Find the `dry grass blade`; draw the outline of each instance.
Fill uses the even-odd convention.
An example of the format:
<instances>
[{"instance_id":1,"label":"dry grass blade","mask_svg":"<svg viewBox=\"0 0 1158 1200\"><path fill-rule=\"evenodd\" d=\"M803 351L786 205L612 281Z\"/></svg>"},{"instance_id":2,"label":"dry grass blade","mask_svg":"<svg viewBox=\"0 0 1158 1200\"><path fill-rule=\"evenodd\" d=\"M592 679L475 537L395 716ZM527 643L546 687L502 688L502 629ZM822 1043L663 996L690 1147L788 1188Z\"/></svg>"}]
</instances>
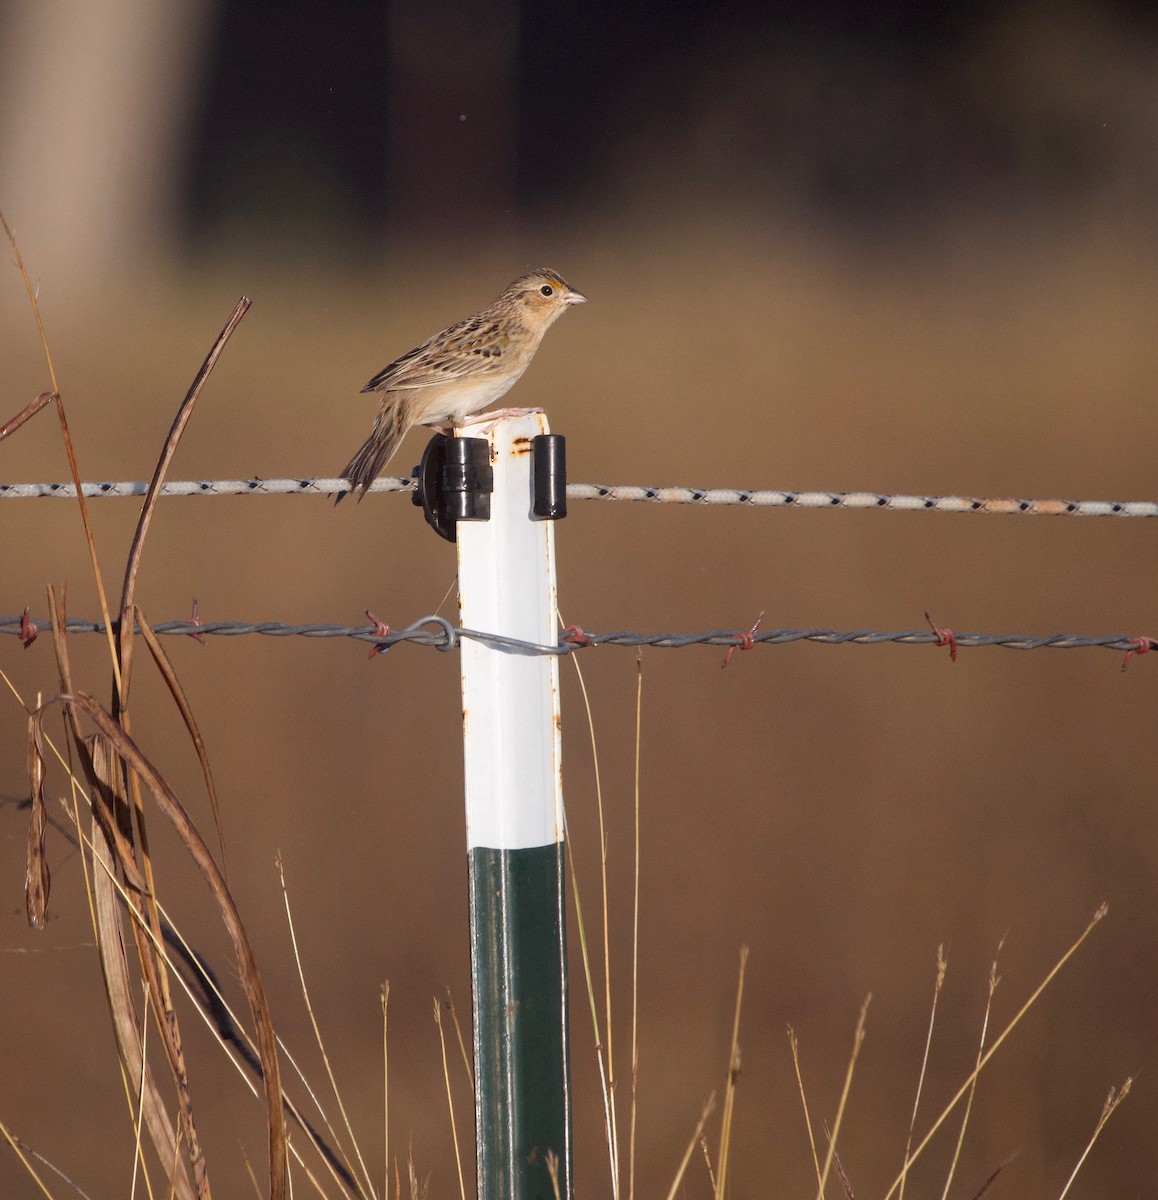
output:
<instances>
[{"instance_id":1,"label":"dry grass blade","mask_svg":"<svg viewBox=\"0 0 1158 1200\"><path fill-rule=\"evenodd\" d=\"M111 657L117 692L121 690L120 666L117 658L112 624L104 585L76 458L68 427L64 406L40 310L36 292L26 267L14 233L1 212L0 225L7 237L27 292L44 353L52 387L50 397L54 400L72 479L75 486L92 569L98 593L98 597Z\"/></svg>"},{"instance_id":2,"label":"dry grass blade","mask_svg":"<svg viewBox=\"0 0 1158 1200\"><path fill-rule=\"evenodd\" d=\"M568 836L565 841L571 884L572 896L584 975L585 988L595 1041L594 1047L596 1054L604 1109L605 1127L610 1156L612 1138L610 1130L611 1112L598 1013L585 924L575 865L572 839ZM611 1164L613 1183L615 1176L615 1165L612 1157Z\"/></svg>"},{"instance_id":3,"label":"dry grass blade","mask_svg":"<svg viewBox=\"0 0 1158 1200\"><path fill-rule=\"evenodd\" d=\"M131 611L134 601L136 581L145 540L160 493L160 489L182 435L208 377L232 334L250 306L250 301L243 295L216 339L195 377L175 417L165 441L144 500L127 561L121 597L120 650L120 666L126 679L130 673L133 626Z\"/></svg>"},{"instance_id":4,"label":"dry grass blade","mask_svg":"<svg viewBox=\"0 0 1158 1200\"><path fill-rule=\"evenodd\" d=\"M749 948L745 944L740 951L740 960L728 1072L722 1116L719 1161L715 1191L715 1200L723 1200L727 1178L736 1092L740 1071L739 1030L745 977L749 953Z\"/></svg>"},{"instance_id":5,"label":"dry grass blade","mask_svg":"<svg viewBox=\"0 0 1158 1200\"><path fill-rule=\"evenodd\" d=\"M884 1200L889 1200L897 1190L910 1166L924 1150L945 1120L968 1091L974 1079L987 1064L1013 1030L1066 963L1081 946L1097 924L1108 913L1108 905L1104 902L1097 910L1081 934L1059 959L984 1054L974 1070L950 1100L916 1148L908 1157L900 1174L885 1194Z\"/></svg>"},{"instance_id":6,"label":"dry grass blade","mask_svg":"<svg viewBox=\"0 0 1158 1200\"><path fill-rule=\"evenodd\" d=\"M612 1197L617 1200L619 1195L619 1174L613 1091L613 1080L609 1078L609 1064L605 1059L590 959L589 947L575 865L572 839L568 836L565 841L571 880L572 893L589 1009L592 1022L604 1110L606 1139L608 1147ZM571 655L583 699L592 750L597 795L600 799L600 811L602 814L600 766L591 705L581 667L576 657Z\"/></svg>"},{"instance_id":7,"label":"dry grass blade","mask_svg":"<svg viewBox=\"0 0 1158 1200\"><path fill-rule=\"evenodd\" d=\"M717 1186L716 1175L711 1159L707 1136L703 1134L698 1141L700 1146L713 1195L715 1194Z\"/></svg>"},{"instance_id":8,"label":"dry grass blade","mask_svg":"<svg viewBox=\"0 0 1158 1200\"><path fill-rule=\"evenodd\" d=\"M216 902L232 942L242 985L249 1005L254 1023L265 1091L269 1130L270 1188L272 1200L283 1200L286 1193L287 1174L285 1125L281 1104L281 1087L276 1045L267 999L247 933L219 868L180 801L164 779L132 739L92 697L82 694L65 694L59 699L71 709L81 712L90 719L128 768L139 776L178 833L202 874Z\"/></svg>"},{"instance_id":9,"label":"dry grass blade","mask_svg":"<svg viewBox=\"0 0 1158 1200\"><path fill-rule=\"evenodd\" d=\"M605 1054L607 1123L612 1175L612 1200L618 1200L620 1193L620 1164L618 1120L616 1110L616 1084L613 1048L613 1017L611 995L610 939L609 926L609 891L607 870L608 842L598 752L588 694L577 659L575 663L581 684L590 731L595 774L595 784L600 846L603 963L604 967L604 1012L606 1036Z\"/></svg>"},{"instance_id":10,"label":"dry grass blade","mask_svg":"<svg viewBox=\"0 0 1158 1200\"><path fill-rule=\"evenodd\" d=\"M414 1163L412 1146L408 1150L407 1160L410 1194L411 1200L427 1200L429 1189L429 1176L423 1180L419 1181Z\"/></svg>"},{"instance_id":11,"label":"dry grass blade","mask_svg":"<svg viewBox=\"0 0 1158 1200\"><path fill-rule=\"evenodd\" d=\"M390 985L388 980L383 983L381 990L383 1062L383 1161L385 1168L383 1195L384 1200L389 1197L389 1082L388 1059L388 1008Z\"/></svg>"},{"instance_id":12,"label":"dry grass blade","mask_svg":"<svg viewBox=\"0 0 1158 1200\"><path fill-rule=\"evenodd\" d=\"M802 1102L803 1110L818 1187L820 1187L822 1178L813 1128L810 1117L805 1090L802 1079L799 1058L799 1044L793 1028L790 1024L787 1030L799 1092Z\"/></svg>"},{"instance_id":13,"label":"dry grass blade","mask_svg":"<svg viewBox=\"0 0 1158 1200\"><path fill-rule=\"evenodd\" d=\"M634 1200L636 1152L637 1100L639 1056L638 1046L639 928L641 864L640 860L641 838L640 811L640 776L643 670L643 652L640 648L636 659L637 675L634 779L634 831L632 962L632 1015L631 1038L631 1092L629 1150L628 1200Z\"/></svg>"},{"instance_id":14,"label":"dry grass blade","mask_svg":"<svg viewBox=\"0 0 1158 1200\"><path fill-rule=\"evenodd\" d=\"M142 1143L142 1133L145 1095L147 1084L147 1040L148 1028L147 1024L143 1027L142 1062L137 1082L136 1105L137 1116L134 1129L134 1165L130 1193L130 1197L135 1197L138 1167L145 1168ZM145 1171L147 1191L152 1195L152 1188L148 1184L147 1168ZM146 994L148 991L148 984L146 983Z\"/></svg>"},{"instance_id":15,"label":"dry grass blade","mask_svg":"<svg viewBox=\"0 0 1158 1200\"><path fill-rule=\"evenodd\" d=\"M855 1200L855 1195L850 1181L845 1171L839 1154L834 1152L834 1167L845 1193L847 1200Z\"/></svg>"},{"instance_id":16,"label":"dry grass blade","mask_svg":"<svg viewBox=\"0 0 1158 1200\"><path fill-rule=\"evenodd\" d=\"M441 1008L438 1000L435 996L433 1003L434 1019L438 1029L442 1058L442 1062L457 1169L461 1200L466 1200L466 1194L452 1092L447 1057L445 1036L441 1016ZM413 1190L414 1178L412 1169L411 1173Z\"/></svg>"},{"instance_id":17,"label":"dry grass blade","mask_svg":"<svg viewBox=\"0 0 1158 1200\"><path fill-rule=\"evenodd\" d=\"M827 1156L823 1167L817 1196L818 1200L823 1200L825 1184L834 1158L837 1141L859 1053L864 1040L867 1012L871 999L871 993L863 1002L854 1036L854 1044L850 1057L841 1096L829 1140Z\"/></svg>"},{"instance_id":18,"label":"dry grass blade","mask_svg":"<svg viewBox=\"0 0 1158 1200\"><path fill-rule=\"evenodd\" d=\"M374 1187L362 1155L337 1084L310 998L300 954L284 872L284 865L279 853L276 861L292 948L298 973L299 983L306 1009L331 1089L335 1098L347 1134L353 1147L370 1197L375 1197ZM326 1123L336 1147L341 1148L341 1143L327 1118Z\"/></svg>"},{"instance_id":19,"label":"dry grass blade","mask_svg":"<svg viewBox=\"0 0 1158 1200\"><path fill-rule=\"evenodd\" d=\"M947 970L947 962L944 956L943 945L939 945L937 953L937 973L925 1045L905 1148L904 1163L907 1168L919 1105L926 1073L935 1021L937 1006ZM907 1170L902 1170L898 1200L903 1200Z\"/></svg>"},{"instance_id":20,"label":"dry grass blade","mask_svg":"<svg viewBox=\"0 0 1158 1200\"><path fill-rule=\"evenodd\" d=\"M54 399L53 392L42 392L0 428L0 441L11 435L33 416Z\"/></svg>"},{"instance_id":21,"label":"dry grass blade","mask_svg":"<svg viewBox=\"0 0 1158 1200\"><path fill-rule=\"evenodd\" d=\"M35 1169L25 1152L19 1139L12 1134L4 1123L0 1121L0 1132L21 1161L29 1175L39 1188L42 1194L52 1200L52 1194Z\"/></svg>"},{"instance_id":22,"label":"dry grass blade","mask_svg":"<svg viewBox=\"0 0 1158 1200\"><path fill-rule=\"evenodd\" d=\"M228 878L225 844L218 797L203 739L184 690L168 657L140 609L134 606L133 617L180 712L187 731L193 743L202 769L218 839L222 862L222 874Z\"/></svg>"},{"instance_id":23,"label":"dry grass blade","mask_svg":"<svg viewBox=\"0 0 1158 1200\"><path fill-rule=\"evenodd\" d=\"M26 1167L30 1167L29 1159L34 1158L55 1175L75 1193L82 1200L92 1200L89 1194L82 1189L72 1178L43 1155L33 1149L11 1132L0 1121L0 1134L7 1140ZM50 1195L42 1181L33 1172L33 1176L40 1185L45 1195Z\"/></svg>"},{"instance_id":24,"label":"dry grass blade","mask_svg":"<svg viewBox=\"0 0 1158 1200\"><path fill-rule=\"evenodd\" d=\"M973 1080L969 1090L958 1138L942 1193L942 1200L947 1200L952 1182L959 1160L976 1090L979 1066L984 1050L994 995L999 982L996 957L991 968L987 1000L982 1025ZM998 948L998 955L1004 942L1004 937Z\"/></svg>"},{"instance_id":25,"label":"dry grass blade","mask_svg":"<svg viewBox=\"0 0 1158 1200\"><path fill-rule=\"evenodd\" d=\"M446 1007L451 1017L464 1066L471 1090L474 1090L474 1075L472 1063L466 1047L463 1031L457 1015L450 988L446 986Z\"/></svg>"},{"instance_id":26,"label":"dry grass blade","mask_svg":"<svg viewBox=\"0 0 1158 1200\"><path fill-rule=\"evenodd\" d=\"M712 1092L702 1112L696 1127L689 1141L677 1172L667 1196L667 1200L674 1200L679 1190L695 1147L702 1140L704 1127L715 1106L715 1093Z\"/></svg>"},{"instance_id":27,"label":"dry grass blade","mask_svg":"<svg viewBox=\"0 0 1158 1200\"><path fill-rule=\"evenodd\" d=\"M558 1170L559 1164L558 1156L552 1151L548 1150L545 1156L545 1164L551 1181L554 1200L562 1200L561 1195Z\"/></svg>"},{"instance_id":28,"label":"dry grass blade","mask_svg":"<svg viewBox=\"0 0 1158 1200\"><path fill-rule=\"evenodd\" d=\"M1059 1196L1059 1200L1064 1200L1097 1139L1116 1109L1129 1093L1132 1087L1133 1077L1128 1077L1119 1090L1111 1088L1093 1132Z\"/></svg>"}]
</instances>

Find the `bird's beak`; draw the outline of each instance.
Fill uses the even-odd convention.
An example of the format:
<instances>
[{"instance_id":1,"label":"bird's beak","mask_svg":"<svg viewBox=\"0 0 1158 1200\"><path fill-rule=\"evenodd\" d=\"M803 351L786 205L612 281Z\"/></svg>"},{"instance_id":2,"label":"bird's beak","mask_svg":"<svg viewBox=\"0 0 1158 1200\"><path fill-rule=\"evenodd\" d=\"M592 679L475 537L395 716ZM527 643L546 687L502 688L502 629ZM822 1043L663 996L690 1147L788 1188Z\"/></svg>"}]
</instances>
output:
<instances>
[{"instance_id":1,"label":"bird's beak","mask_svg":"<svg viewBox=\"0 0 1158 1200\"><path fill-rule=\"evenodd\" d=\"M584 295L576 291L568 289L564 297L565 302L569 305L586 303L587 299Z\"/></svg>"}]
</instances>

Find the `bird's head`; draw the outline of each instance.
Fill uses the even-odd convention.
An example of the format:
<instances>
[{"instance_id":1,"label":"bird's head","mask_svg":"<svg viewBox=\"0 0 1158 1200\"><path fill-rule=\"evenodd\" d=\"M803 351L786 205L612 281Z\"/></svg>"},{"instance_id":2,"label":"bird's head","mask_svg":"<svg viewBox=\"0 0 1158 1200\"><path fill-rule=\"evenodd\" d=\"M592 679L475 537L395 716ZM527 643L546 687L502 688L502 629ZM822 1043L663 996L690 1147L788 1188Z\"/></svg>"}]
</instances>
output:
<instances>
[{"instance_id":1,"label":"bird's head","mask_svg":"<svg viewBox=\"0 0 1158 1200\"><path fill-rule=\"evenodd\" d=\"M522 308L528 320L544 329L560 316L569 306L586 302L586 297L568 284L557 272L546 269L539 269L520 277L509 286L504 295Z\"/></svg>"}]
</instances>

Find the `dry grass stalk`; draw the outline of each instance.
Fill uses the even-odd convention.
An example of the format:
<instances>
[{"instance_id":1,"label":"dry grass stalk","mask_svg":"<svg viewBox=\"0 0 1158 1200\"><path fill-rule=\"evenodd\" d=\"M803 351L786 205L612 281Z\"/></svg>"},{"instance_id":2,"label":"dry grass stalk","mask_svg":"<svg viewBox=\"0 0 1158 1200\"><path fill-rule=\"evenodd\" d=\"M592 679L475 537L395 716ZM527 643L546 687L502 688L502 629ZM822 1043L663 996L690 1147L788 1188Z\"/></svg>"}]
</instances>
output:
<instances>
[{"instance_id":1,"label":"dry grass stalk","mask_svg":"<svg viewBox=\"0 0 1158 1200\"><path fill-rule=\"evenodd\" d=\"M383 1194L384 1200L389 1197L389 1080L388 1057L388 1009L390 989L390 983L387 979L382 985L380 995L382 1015L383 1081L383 1160L385 1171Z\"/></svg>"},{"instance_id":2,"label":"dry grass stalk","mask_svg":"<svg viewBox=\"0 0 1158 1200\"><path fill-rule=\"evenodd\" d=\"M0 217L26 287L49 370L62 436L71 469L108 640L114 681L114 713L110 716L68 682L67 645L61 620L54 629L67 725L89 782L97 820L102 821L119 869L134 883L133 901L142 919L131 925L150 1008L154 1009L181 1107L181 1120L198 1195L208 1195L208 1184L193 1117L187 1069L163 956L154 951L162 936L140 784L143 779L174 821L219 901L242 965L242 975L258 1027L270 1125L270 1194L280 1200L286 1189L285 1134L273 1034L256 969L224 883L202 843L164 781L132 740L128 708L135 612L133 596L144 541L165 473L196 401L213 367L250 302L243 298L212 347L187 394L162 449L138 524L126 566L118 627L113 624L64 407L36 295L12 230ZM32 924L42 924L49 880L43 853L43 767L42 706L30 721L29 763L34 792L40 799L34 806L29 850L28 907ZM81 712L97 726L117 760L113 774L125 772L141 855L134 853L132 821L105 782L98 780L76 720ZM178 704L201 758L220 833L220 822L207 761L192 714L166 657L147 634L155 659ZM171 1131L155 1144L166 1164L174 1157ZM145 1118L152 1138L159 1134L156 1123ZM124 1037L117 1037L123 1055L128 1047ZM174 1180L171 1184L181 1195L187 1190ZM142 1099L148 1094L142 1081Z\"/></svg>"},{"instance_id":3,"label":"dry grass stalk","mask_svg":"<svg viewBox=\"0 0 1158 1200\"><path fill-rule=\"evenodd\" d=\"M609 1154L612 1200L619 1200L619 1165L613 1091L614 1087L609 1056L605 1056L602 1039L587 937L575 867L572 841L568 836L565 841L570 871L573 902L575 910L589 1011L592 1022L604 1110L605 1131ZM605 879L605 861L606 845L602 835L602 801L601 776L592 709L582 670L577 658L572 654L571 659L574 664L584 704L592 752L597 796L599 800L601 840L603 845ZM607 927L604 921L605 947Z\"/></svg>"},{"instance_id":4,"label":"dry grass stalk","mask_svg":"<svg viewBox=\"0 0 1158 1200\"><path fill-rule=\"evenodd\" d=\"M799 1043L793 1028L790 1024L787 1030L799 1094L801 1098L804 1116L818 1187L822 1189L822 1174L816 1147L816 1142L807 1102L806 1093L803 1083L800 1066L799 1055Z\"/></svg>"},{"instance_id":5,"label":"dry grass stalk","mask_svg":"<svg viewBox=\"0 0 1158 1200\"><path fill-rule=\"evenodd\" d=\"M1132 1087L1133 1077L1128 1077L1119 1089L1111 1088L1092 1134L1059 1196L1059 1200L1065 1200L1077 1175L1105 1126L1116 1109L1129 1093Z\"/></svg>"},{"instance_id":6,"label":"dry grass stalk","mask_svg":"<svg viewBox=\"0 0 1158 1200\"><path fill-rule=\"evenodd\" d=\"M854 1044L846 1071L845 1079L832 1130L828 1140L828 1150L820 1179L817 1196L817 1200L823 1200L825 1185L835 1152L836 1145L859 1053L864 1040L867 1011L872 998L869 994L862 1005L854 1037Z\"/></svg>"},{"instance_id":7,"label":"dry grass stalk","mask_svg":"<svg viewBox=\"0 0 1158 1200\"><path fill-rule=\"evenodd\" d=\"M140 513L127 561L121 598L118 638L113 664L118 682L113 717L126 736L131 736L132 726L128 703L137 612L133 600L143 548L162 484L180 439L210 373L234 329L249 306L249 301L243 297L211 348L188 391L165 440ZM159 1025L189 1136L190 1155L198 1194L208 1193L208 1182L194 1122L190 1089L180 1030L164 961L151 953L139 925L132 926L140 961L151 987ZM156 902L157 889L150 854L144 805L138 775L125 763L140 852L139 863L148 885L142 894L143 910L154 933L154 942L161 941L161 928ZM279 1089L267 1093L267 1107L274 1122L281 1123L282 1161L280 1167L271 1163L271 1195L280 1194L275 1176L281 1175L280 1189L285 1187L284 1132ZM205 768L207 764L199 733L182 696L178 703ZM271 1129L271 1152L278 1139Z\"/></svg>"},{"instance_id":8,"label":"dry grass stalk","mask_svg":"<svg viewBox=\"0 0 1158 1200\"><path fill-rule=\"evenodd\" d=\"M562 1200L560 1189L559 1176L558 1170L559 1164L558 1156L551 1150L547 1150L545 1157L545 1164L551 1181L554 1200Z\"/></svg>"},{"instance_id":9,"label":"dry grass stalk","mask_svg":"<svg viewBox=\"0 0 1158 1200\"><path fill-rule=\"evenodd\" d=\"M147 1164L145 1163L141 1136L146 1095L147 1073L148 1025L145 1021L142 1030L142 1058L140 1075L137 1084L136 1109L137 1114L134 1131L134 1165L130 1190L130 1197L136 1197L137 1171L139 1167L145 1174L147 1191L152 1196L152 1188L148 1183ZM146 1005L148 1000L148 988L146 982Z\"/></svg>"},{"instance_id":10,"label":"dry grass stalk","mask_svg":"<svg viewBox=\"0 0 1158 1200\"><path fill-rule=\"evenodd\" d=\"M854 1192L850 1181L844 1169L839 1153L834 1152L833 1161L834 1168L844 1190L847 1200L855 1200Z\"/></svg>"},{"instance_id":11,"label":"dry grass stalk","mask_svg":"<svg viewBox=\"0 0 1158 1200\"><path fill-rule=\"evenodd\" d=\"M688 1143L675 1177L667 1196L667 1200L674 1200L681 1185L695 1147L702 1139L705 1124L715 1105L715 1092L710 1095L702 1112L696 1127Z\"/></svg>"},{"instance_id":12,"label":"dry grass stalk","mask_svg":"<svg viewBox=\"0 0 1158 1200\"><path fill-rule=\"evenodd\" d=\"M376 1199L373 1183L368 1171L344 1104L324 1043L308 991L285 879L284 864L279 854L276 860L276 866L282 891L288 929L302 996L329 1083L340 1113L343 1124L353 1149L367 1189L367 1195ZM323 1112L322 1115L334 1144L340 1151L344 1159L348 1160L337 1132Z\"/></svg>"},{"instance_id":13,"label":"dry grass stalk","mask_svg":"<svg viewBox=\"0 0 1158 1200\"><path fill-rule=\"evenodd\" d=\"M947 961L944 956L943 945L939 945L937 952L937 971L926 1039L910 1123L907 1133L904 1161L906 1168L909 1162L914 1130L924 1083L935 1023L938 1000L942 989L947 969ZM908 1169L902 1171L898 1196L898 1200L903 1200L904 1188Z\"/></svg>"},{"instance_id":14,"label":"dry grass stalk","mask_svg":"<svg viewBox=\"0 0 1158 1200\"><path fill-rule=\"evenodd\" d=\"M199 868L217 905L232 942L243 988L250 1006L255 1028L265 1087L270 1134L271 1174L272 1194L278 1197L284 1195L286 1143L276 1045L266 997L249 940L238 912L218 867L183 806L156 768L129 736L91 696L64 694L58 698L74 718L80 715L87 717L108 742L111 749L140 779L173 825ZM43 705L31 718L37 733L48 707ZM107 818L115 822L115 814L110 812Z\"/></svg>"},{"instance_id":15,"label":"dry grass stalk","mask_svg":"<svg viewBox=\"0 0 1158 1200\"><path fill-rule=\"evenodd\" d=\"M975 1094L981 1059L983 1055L994 995L999 982L997 971L997 957L991 965L988 991L972 1084L969 1089L958 1137L942 1193L942 1200L948 1200L949 1191L959 1160ZM998 956L1004 941L1004 937L998 947Z\"/></svg>"},{"instance_id":16,"label":"dry grass stalk","mask_svg":"<svg viewBox=\"0 0 1158 1200\"><path fill-rule=\"evenodd\" d=\"M640 871L640 818L641 740L643 673L643 652L641 647L636 656L637 677L635 725L634 786L633 792L634 808L633 842L634 846L633 885L632 967L631 1098L629 1144L628 1200L634 1200L636 1156L637 1104L638 1086L638 1004L639 958Z\"/></svg>"},{"instance_id":17,"label":"dry grass stalk","mask_svg":"<svg viewBox=\"0 0 1158 1200\"><path fill-rule=\"evenodd\" d=\"M715 1170L711 1161L710 1150L706 1134L700 1137L699 1142L713 1195L715 1194L717 1187Z\"/></svg>"},{"instance_id":18,"label":"dry grass stalk","mask_svg":"<svg viewBox=\"0 0 1158 1200\"><path fill-rule=\"evenodd\" d=\"M212 977L204 972L198 957L162 909L162 917L188 963L201 972L197 976L199 984L205 987L210 998L206 1000L197 994L169 957L164 943L154 945L154 951L163 957L200 1015L225 1051L254 1096L259 1096L258 1089L231 1050L231 1046L240 1053L255 1077L260 1077L260 1064L256 1048ZM323 1140L287 1094L283 1093L285 1112L292 1117L322 1157L335 1183L345 1189L360 1194L356 1181L344 1163ZM107 880L111 892L119 896L119 902L137 922L141 921L140 912L132 905L129 893L119 879L111 857L102 853L74 821L82 847L91 853L97 867L96 878ZM322 1106L289 1051L279 1039L278 1044L320 1111ZM294 1145L290 1142L290 1151L320 1195L325 1194ZM58 750L46 739L47 743L63 762ZM146 925L144 935L152 938L152 932ZM121 911L114 906L114 915Z\"/></svg>"},{"instance_id":19,"label":"dry grass stalk","mask_svg":"<svg viewBox=\"0 0 1158 1200\"><path fill-rule=\"evenodd\" d=\"M0 1120L0 1132L9 1145L19 1158L27 1173L48 1200L52 1200L52 1194L32 1164L23 1144L7 1127L4 1123Z\"/></svg>"},{"instance_id":20,"label":"dry grass stalk","mask_svg":"<svg viewBox=\"0 0 1158 1200\"><path fill-rule=\"evenodd\" d=\"M409 1147L407 1157L408 1174L410 1193L410 1200L427 1200L429 1189L429 1177L420 1181L417 1174L413 1158L412 1148Z\"/></svg>"},{"instance_id":21,"label":"dry grass stalk","mask_svg":"<svg viewBox=\"0 0 1158 1200\"><path fill-rule=\"evenodd\" d=\"M466 1200L465 1186L450 1077L447 1056L445 1036L442 1021L440 1004L436 996L433 1001L434 1019L438 1029L442 1059L443 1073L446 1090L457 1169L461 1200ZM411 1176L413 1186L414 1178L412 1169Z\"/></svg>"},{"instance_id":22,"label":"dry grass stalk","mask_svg":"<svg viewBox=\"0 0 1158 1200\"><path fill-rule=\"evenodd\" d=\"M14 233L1 212L0 224L8 240L26 289L44 354L52 388L50 395L55 402L63 442L69 462L71 476L75 487L93 573L110 653L118 696L121 691L120 665L116 653L113 630L107 598L88 513L87 503L82 490L80 474L68 426L66 414L40 309L36 290L33 286Z\"/></svg>"},{"instance_id":23,"label":"dry grass stalk","mask_svg":"<svg viewBox=\"0 0 1158 1200\"><path fill-rule=\"evenodd\" d=\"M595 780L600 848L602 939L604 974L604 1010L606 1034L606 1047L605 1051L609 1144L613 1179L612 1200L618 1200L620 1193L620 1158L618 1138L618 1121L616 1109L616 1083L613 1047L613 1015L612 1011L609 920L609 894L607 874L608 841L606 829L604 803L592 712L589 707L586 687L583 683L583 692L591 734L593 755L595 762ZM582 684L582 675L576 659L576 668Z\"/></svg>"},{"instance_id":24,"label":"dry grass stalk","mask_svg":"<svg viewBox=\"0 0 1158 1200\"><path fill-rule=\"evenodd\" d=\"M78 797L79 785L70 764L50 738L41 734L42 743L51 749L69 775L73 808L64 807L76 831L89 907L117 1044L121 1073L130 1114L134 1111L129 1081L142 1073L144 1058L141 1041L142 1030L132 998L132 987L120 924L117 891L123 904L136 915L127 892L115 877L114 856L98 805L93 808L93 838L86 837L81 829ZM171 1147L169 1160L179 1162L179 1144L151 1074L146 1071L147 1089L144 1111L151 1138L159 1148ZM96 736L86 742L99 778L116 774L111 753ZM191 1200L192 1190L181 1164L169 1174L174 1195ZM0 672L19 704L28 711L28 707L6 674ZM49 589L54 622L58 620L54 593ZM90 876L89 853L95 869ZM37 1155L59 1175L58 1169ZM138 874L133 886L142 885Z\"/></svg>"},{"instance_id":25,"label":"dry grass stalk","mask_svg":"<svg viewBox=\"0 0 1158 1200\"><path fill-rule=\"evenodd\" d=\"M718 1172L714 1190L715 1200L724 1200L729 1162L736 1090L741 1067L739 1044L739 1030L745 977L749 953L748 946L741 946L737 989L729 1057L729 1067L725 1088L723 1109L722 1113Z\"/></svg>"},{"instance_id":26,"label":"dry grass stalk","mask_svg":"<svg viewBox=\"0 0 1158 1200\"><path fill-rule=\"evenodd\" d=\"M53 392L43 392L25 406L12 418L0 427L0 440L3 440L14 433L27 421L54 399Z\"/></svg>"},{"instance_id":27,"label":"dry grass stalk","mask_svg":"<svg viewBox=\"0 0 1158 1200\"><path fill-rule=\"evenodd\" d=\"M1081 934L1057 961L981 1058L973 1071L950 1100L916 1148L906 1159L901 1172L885 1194L884 1200L890 1200L899 1187L909 1168L924 1150L945 1120L968 1091L973 1081L989 1061L1065 964L1084 942L1096 925L1108 913L1108 905L1104 902L1097 910Z\"/></svg>"},{"instance_id":28,"label":"dry grass stalk","mask_svg":"<svg viewBox=\"0 0 1158 1200\"><path fill-rule=\"evenodd\" d=\"M452 1019L464 1067L470 1087L473 1093L474 1085L474 1077L473 1066L465 1044L465 1040L449 986L446 986L446 1007Z\"/></svg>"},{"instance_id":29,"label":"dry grass stalk","mask_svg":"<svg viewBox=\"0 0 1158 1200\"><path fill-rule=\"evenodd\" d=\"M88 794L92 820L91 849L93 868L91 880L86 876L99 956L130 1113L134 1106L128 1095L129 1080L143 1080L135 1121L139 1160L139 1131L142 1118L176 1195L185 1199L194 1193L181 1161L177 1137L145 1055L144 1022L137 1013L117 896L114 889L115 863L121 863L123 875L138 897L147 887L138 870L126 832L127 822L122 766L109 742L97 734L82 740L74 716L66 708L66 726L89 782ZM48 596L62 693L71 693L73 680L63 613L51 588ZM190 1129L186 1142L195 1180L204 1185L205 1169L186 1090L178 1092L183 1127ZM124 893L129 911L133 914L135 936L143 920L142 905ZM156 978L159 970L144 971L148 998L148 978ZM155 957L152 949L143 952L146 961ZM145 943L137 942L139 960ZM74 808L79 833L79 814Z\"/></svg>"}]
</instances>

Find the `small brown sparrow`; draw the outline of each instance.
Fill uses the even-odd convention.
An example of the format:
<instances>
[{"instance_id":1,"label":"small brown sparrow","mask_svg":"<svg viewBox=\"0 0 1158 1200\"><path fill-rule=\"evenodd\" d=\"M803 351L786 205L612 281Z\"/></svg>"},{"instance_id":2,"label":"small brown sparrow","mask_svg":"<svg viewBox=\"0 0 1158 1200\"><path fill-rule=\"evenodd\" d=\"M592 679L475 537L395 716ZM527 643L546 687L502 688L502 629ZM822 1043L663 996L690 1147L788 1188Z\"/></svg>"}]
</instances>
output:
<instances>
[{"instance_id":1,"label":"small brown sparrow","mask_svg":"<svg viewBox=\"0 0 1158 1200\"><path fill-rule=\"evenodd\" d=\"M475 315L453 325L393 361L369 381L361 392L382 392L380 407L371 435L342 471L360 501L394 454L407 431L416 423L447 431L500 399L524 373L547 330L570 305L585 302L586 297L569 286L556 271L541 269L516 279L496 300ZM496 415L511 415L517 410L504 410ZM346 495L340 492L336 504Z\"/></svg>"}]
</instances>

